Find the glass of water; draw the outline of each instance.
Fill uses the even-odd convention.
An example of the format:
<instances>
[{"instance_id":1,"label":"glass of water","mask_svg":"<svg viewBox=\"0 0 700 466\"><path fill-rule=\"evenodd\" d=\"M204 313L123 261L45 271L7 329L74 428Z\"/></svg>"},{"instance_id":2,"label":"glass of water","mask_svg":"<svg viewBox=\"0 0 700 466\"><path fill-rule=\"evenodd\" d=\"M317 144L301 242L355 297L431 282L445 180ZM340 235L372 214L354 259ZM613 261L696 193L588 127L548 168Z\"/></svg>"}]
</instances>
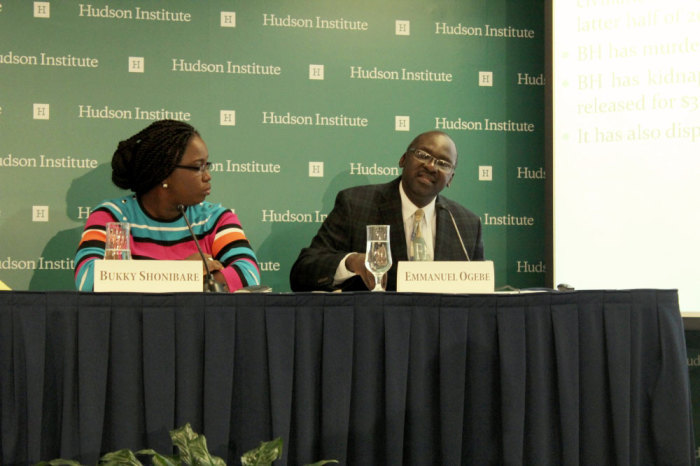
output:
<instances>
[{"instance_id":1,"label":"glass of water","mask_svg":"<svg viewBox=\"0 0 700 466\"><path fill-rule=\"evenodd\" d=\"M131 260L130 239L130 224L125 222L106 222L105 257L106 260Z\"/></svg>"},{"instance_id":2,"label":"glass of water","mask_svg":"<svg viewBox=\"0 0 700 466\"><path fill-rule=\"evenodd\" d=\"M390 225L367 225L367 241L365 261L365 266L373 273L375 280L375 288L371 291L385 291L382 282L384 274L391 268L392 260L389 237Z\"/></svg>"}]
</instances>

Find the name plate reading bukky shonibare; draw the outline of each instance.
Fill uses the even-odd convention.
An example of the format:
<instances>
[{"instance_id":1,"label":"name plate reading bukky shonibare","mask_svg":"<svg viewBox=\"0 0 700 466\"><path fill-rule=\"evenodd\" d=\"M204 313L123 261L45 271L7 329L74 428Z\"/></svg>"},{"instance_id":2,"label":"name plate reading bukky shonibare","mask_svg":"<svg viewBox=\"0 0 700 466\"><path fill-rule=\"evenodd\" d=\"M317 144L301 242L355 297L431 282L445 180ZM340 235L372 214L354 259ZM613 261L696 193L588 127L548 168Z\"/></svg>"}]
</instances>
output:
<instances>
[{"instance_id":1,"label":"name plate reading bukky shonibare","mask_svg":"<svg viewBox=\"0 0 700 466\"><path fill-rule=\"evenodd\" d=\"M494 293L494 266L492 261L399 261L397 272L397 292L457 293Z\"/></svg>"},{"instance_id":2,"label":"name plate reading bukky shonibare","mask_svg":"<svg viewBox=\"0 0 700 466\"><path fill-rule=\"evenodd\" d=\"M94 292L143 292L148 293L157 292L203 292L203 269L201 261L177 260L96 260L94 266Z\"/></svg>"}]
</instances>

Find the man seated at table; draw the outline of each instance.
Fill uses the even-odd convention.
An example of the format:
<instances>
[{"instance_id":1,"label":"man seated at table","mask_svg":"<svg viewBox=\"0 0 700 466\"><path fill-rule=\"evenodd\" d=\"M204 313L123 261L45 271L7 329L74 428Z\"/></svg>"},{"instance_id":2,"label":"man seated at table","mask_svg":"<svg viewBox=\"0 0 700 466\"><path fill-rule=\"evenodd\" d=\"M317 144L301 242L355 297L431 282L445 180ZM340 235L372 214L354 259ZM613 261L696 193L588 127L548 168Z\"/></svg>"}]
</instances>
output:
<instances>
[{"instance_id":1,"label":"man seated at table","mask_svg":"<svg viewBox=\"0 0 700 466\"><path fill-rule=\"evenodd\" d=\"M365 266L366 225L390 224L390 242L393 264L387 275L386 290L396 290L397 261L415 260L461 261L466 260L484 260L481 219L469 210L438 194L452 183L457 165L457 150L455 144L447 134L439 131L430 131L415 137L399 160L402 173L400 177L388 183L355 187L340 191L336 198L335 206L321 226L309 247L302 249L290 272L290 283L292 291L335 290L365 290L374 288L374 276Z\"/></svg>"}]
</instances>

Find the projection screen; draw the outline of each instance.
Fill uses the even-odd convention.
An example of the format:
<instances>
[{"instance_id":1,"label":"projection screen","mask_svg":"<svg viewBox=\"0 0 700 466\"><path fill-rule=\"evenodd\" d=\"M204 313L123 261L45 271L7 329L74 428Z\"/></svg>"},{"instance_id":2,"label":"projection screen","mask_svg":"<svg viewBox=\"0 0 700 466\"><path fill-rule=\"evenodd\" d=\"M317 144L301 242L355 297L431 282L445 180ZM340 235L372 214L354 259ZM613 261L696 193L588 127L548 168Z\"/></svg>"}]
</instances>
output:
<instances>
[{"instance_id":1,"label":"projection screen","mask_svg":"<svg viewBox=\"0 0 700 466\"><path fill-rule=\"evenodd\" d=\"M552 0L552 39L553 265L553 284L565 283L577 289L678 288L682 311L700 311L700 219L700 34L700 1L588 0L566 1Z\"/></svg>"}]
</instances>

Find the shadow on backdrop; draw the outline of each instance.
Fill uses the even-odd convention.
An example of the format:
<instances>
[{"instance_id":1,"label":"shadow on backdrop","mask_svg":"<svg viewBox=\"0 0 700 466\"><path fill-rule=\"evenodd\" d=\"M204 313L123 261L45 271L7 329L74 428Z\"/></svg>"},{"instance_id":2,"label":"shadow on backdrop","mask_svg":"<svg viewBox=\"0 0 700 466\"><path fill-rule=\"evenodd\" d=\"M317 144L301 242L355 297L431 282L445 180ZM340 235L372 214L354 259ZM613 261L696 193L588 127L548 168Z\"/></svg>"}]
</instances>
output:
<instances>
[{"instance_id":1,"label":"shadow on backdrop","mask_svg":"<svg viewBox=\"0 0 700 466\"><path fill-rule=\"evenodd\" d=\"M66 212L69 219L76 219L80 222L76 227L60 231L48 241L41 255L48 262L61 260L67 257L73 260L83 230L86 216L79 220L80 209L86 207L93 208L103 200L124 195L124 192L111 183L111 164L107 162L73 180L67 192L66 199ZM36 270L32 276L29 286L29 290L36 291L61 290L75 290L73 270L52 270L48 269Z\"/></svg>"},{"instance_id":2,"label":"shadow on backdrop","mask_svg":"<svg viewBox=\"0 0 700 466\"><path fill-rule=\"evenodd\" d=\"M278 222L272 224L270 233L256 251L257 258L261 264L268 262L278 262L280 266L280 271L261 271L261 283L272 287L273 292L290 292L289 275L291 267L297 258L301 249L308 246L322 224L317 222L309 223L286 223ZM340 190L358 185L370 184L369 179L365 176L350 175L349 170L340 173L332 179L321 200L321 207L318 214L328 215L334 206L336 196Z\"/></svg>"}]
</instances>

